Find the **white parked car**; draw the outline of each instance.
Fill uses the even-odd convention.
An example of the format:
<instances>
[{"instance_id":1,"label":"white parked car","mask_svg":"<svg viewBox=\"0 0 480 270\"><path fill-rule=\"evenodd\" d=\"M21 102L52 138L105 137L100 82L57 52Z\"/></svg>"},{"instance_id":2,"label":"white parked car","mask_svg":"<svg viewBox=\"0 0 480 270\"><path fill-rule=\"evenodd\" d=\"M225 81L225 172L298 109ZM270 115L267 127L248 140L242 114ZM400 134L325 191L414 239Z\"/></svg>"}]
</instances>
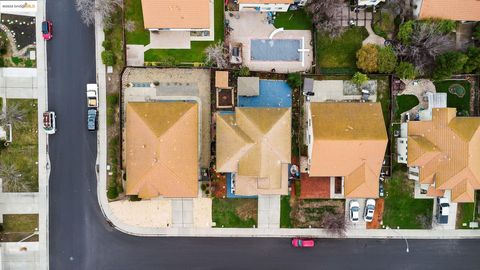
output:
<instances>
[{"instance_id":1,"label":"white parked car","mask_svg":"<svg viewBox=\"0 0 480 270\"><path fill-rule=\"evenodd\" d=\"M375 206L376 203L374 199L367 199L366 202L364 216L364 218L366 222L370 222L372 221L374 216Z\"/></svg>"},{"instance_id":2,"label":"white parked car","mask_svg":"<svg viewBox=\"0 0 480 270\"><path fill-rule=\"evenodd\" d=\"M350 221L353 223L357 223L359 220L360 206L358 202L359 201L353 200L352 199L349 203L349 213Z\"/></svg>"}]
</instances>

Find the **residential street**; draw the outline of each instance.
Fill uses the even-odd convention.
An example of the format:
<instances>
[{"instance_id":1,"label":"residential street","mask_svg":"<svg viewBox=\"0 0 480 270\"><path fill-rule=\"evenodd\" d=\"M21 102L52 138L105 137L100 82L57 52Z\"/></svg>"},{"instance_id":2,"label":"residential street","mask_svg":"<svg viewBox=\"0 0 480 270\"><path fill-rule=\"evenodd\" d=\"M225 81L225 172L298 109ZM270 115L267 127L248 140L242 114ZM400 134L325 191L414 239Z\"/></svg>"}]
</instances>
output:
<instances>
[{"instance_id":1,"label":"residential street","mask_svg":"<svg viewBox=\"0 0 480 270\"><path fill-rule=\"evenodd\" d=\"M179 269L291 269L295 268L320 269L475 269L480 263L480 240L416 240L408 241L410 253L405 253L406 245L405 240L379 240L331 239L319 240L315 249L296 249L291 247L288 239L238 238L140 238L124 234L112 229L105 221L99 207L96 192L96 178L95 165L97 149L96 134L88 132L86 126L86 106L85 87L87 83L95 82L95 55L93 27L88 28L82 24L72 0L49 0L47 4L47 18L54 22L54 39L48 42L48 67L49 109L57 112L58 133L50 137L49 151L51 162L51 171L49 185L49 211L50 270L84 270Z\"/></svg>"}]
</instances>

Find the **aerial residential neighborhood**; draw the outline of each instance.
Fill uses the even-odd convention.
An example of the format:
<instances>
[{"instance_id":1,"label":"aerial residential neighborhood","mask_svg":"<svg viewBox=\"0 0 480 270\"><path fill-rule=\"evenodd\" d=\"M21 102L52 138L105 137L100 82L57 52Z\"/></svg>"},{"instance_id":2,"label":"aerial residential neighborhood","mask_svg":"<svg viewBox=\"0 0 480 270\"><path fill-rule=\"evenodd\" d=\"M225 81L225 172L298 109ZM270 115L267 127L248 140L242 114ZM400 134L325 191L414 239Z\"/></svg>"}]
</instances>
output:
<instances>
[{"instance_id":1,"label":"aerial residential neighborhood","mask_svg":"<svg viewBox=\"0 0 480 270\"><path fill-rule=\"evenodd\" d=\"M480 1L474 0L74 0L0 0L0 270L95 269L293 269L477 269L480 262L480 56Z\"/></svg>"}]
</instances>

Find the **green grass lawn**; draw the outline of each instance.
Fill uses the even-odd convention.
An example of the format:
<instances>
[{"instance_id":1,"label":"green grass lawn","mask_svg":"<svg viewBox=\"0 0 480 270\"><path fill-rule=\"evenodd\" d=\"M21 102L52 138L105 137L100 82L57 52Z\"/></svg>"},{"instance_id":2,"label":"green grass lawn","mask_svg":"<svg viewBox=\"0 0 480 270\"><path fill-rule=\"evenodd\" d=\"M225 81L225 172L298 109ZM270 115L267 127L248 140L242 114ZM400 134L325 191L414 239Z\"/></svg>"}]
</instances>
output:
<instances>
[{"instance_id":1,"label":"green grass lawn","mask_svg":"<svg viewBox=\"0 0 480 270\"><path fill-rule=\"evenodd\" d=\"M391 105L390 96L390 85L389 80L387 76L383 76L379 77L370 78L378 81L377 82L377 102L380 102L381 104L383 114L386 128L388 129L390 122L390 103Z\"/></svg>"},{"instance_id":2,"label":"green grass lawn","mask_svg":"<svg viewBox=\"0 0 480 270\"><path fill-rule=\"evenodd\" d=\"M402 229L422 229L427 228L431 225L433 206L433 199L413 199L414 186L414 182L408 179L405 173L398 171L396 171L391 179L389 179L385 186L385 192L387 196L385 198L385 207L383 215L383 225L393 228L399 227Z\"/></svg>"},{"instance_id":3,"label":"green grass lawn","mask_svg":"<svg viewBox=\"0 0 480 270\"><path fill-rule=\"evenodd\" d=\"M135 31L131 32L126 31L126 38L127 44L135 44L148 45L150 42L149 31L144 29L143 15L142 12L141 0L125 0L125 21L133 21L135 24Z\"/></svg>"},{"instance_id":4,"label":"green grass lawn","mask_svg":"<svg viewBox=\"0 0 480 270\"><path fill-rule=\"evenodd\" d=\"M282 28L282 27L286 30L308 30L312 29L312 24L310 16L306 13L304 9L297 10L293 10L286 12L279 12L276 14L276 18L273 25L277 28Z\"/></svg>"},{"instance_id":5,"label":"green grass lawn","mask_svg":"<svg viewBox=\"0 0 480 270\"><path fill-rule=\"evenodd\" d=\"M349 73L353 73L356 69L356 52L362 47L362 41L369 35L364 27L352 27L347 30L340 38L334 39L329 38L325 33L319 32L317 35L316 52L317 64L320 68L320 73L324 73L328 70L339 70L349 71Z\"/></svg>"},{"instance_id":6,"label":"green grass lawn","mask_svg":"<svg viewBox=\"0 0 480 270\"><path fill-rule=\"evenodd\" d=\"M437 92L447 93L447 106L457 108L457 113L462 113L470 111L470 88L471 86L469 82L465 80L445 80L443 81L434 82ZM452 94L448 91L449 87L454 84L458 84L462 85L465 89L465 95L461 98L454 94Z\"/></svg>"},{"instance_id":7,"label":"green grass lawn","mask_svg":"<svg viewBox=\"0 0 480 270\"><path fill-rule=\"evenodd\" d=\"M458 214L457 219L457 226L455 226L459 229L469 229L469 223L472 221L478 221L478 219L474 213L475 212L474 203L459 203L458 206L457 210ZM463 224L467 224L464 227Z\"/></svg>"},{"instance_id":8,"label":"green grass lawn","mask_svg":"<svg viewBox=\"0 0 480 270\"><path fill-rule=\"evenodd\" d=\"M397 118L399 118L401 113L405 112L413 108L419 104L419 102L418 98L414 95L399 95L397 96L396 97L396 106L395 111Z\"/></svg>"},{"instance_id":9,"label":"green grass lawn","mask_svg":"<svg viewBox=\"0 0 480 270\"><path fill-rule=\"evenodd\" d=\"M222 199L214 198L212 202L212 216L213 220L216 224L216 227L237 228L251 228L257 225L257 220L258 206L257 199L253 199L247 198L243 199Z\"/></svg>"},{"instance_id":10,"label":"green grass lawn","mask_svg":"<svg viewBox=\"0 0 480 270\"><path fill-rule=\"evenodd\" d=\"M293 227L290 215L291 211L290 200L290 196L281 196L281 200L280 219L280 227L283 228L291 228Z\"/></svg>"},{"instance_id":11,"label":"green grass lawn","mask_svg":"<svg viewBox=\"0 0 480 270\"><path fill-rule=\"evenodd\" d=\"M7 147L0 149L0 164L6 166L13 165L21 176L21 181L25 183L25 189L20 191L29 192L38 192L38 138L37 121L38 117L37 112L37 101L29 99L8 99L6 104L7 108L15 107L24 112L24 119L20 122L12 125L12 132L13 142ZM12 191L9 185L5 184L6 181L4 179L4 191Z\"/></svg>"},{"instance_id":12,"label":"green grass lawn","mask_svg":"<svg viewBox=\"0 0 480 270\"><path fill-rule=\"evenodd\" d=\"M7 214L3 216L3 228L4 232L22 232L33 233L38 226L38 214Z\"/></svg>"},{"instance_id":13,"label":"green grass lawn","mask_svg":"<svg viewBox=\"0 0 480 270\"><path fill-rule=\"evenodd\" d=\"M210 42L206 41L191 41L191 49L153 49L146 51L144 56L145 62L159 62L165 65L177 65L183 63L187 63L204 62L205 58L204 52L207 47L224 39L224 0L215 0L214 5L214 11L215 21L214 25L215 37L215 41Z\"/></svg>"}]
</instances>

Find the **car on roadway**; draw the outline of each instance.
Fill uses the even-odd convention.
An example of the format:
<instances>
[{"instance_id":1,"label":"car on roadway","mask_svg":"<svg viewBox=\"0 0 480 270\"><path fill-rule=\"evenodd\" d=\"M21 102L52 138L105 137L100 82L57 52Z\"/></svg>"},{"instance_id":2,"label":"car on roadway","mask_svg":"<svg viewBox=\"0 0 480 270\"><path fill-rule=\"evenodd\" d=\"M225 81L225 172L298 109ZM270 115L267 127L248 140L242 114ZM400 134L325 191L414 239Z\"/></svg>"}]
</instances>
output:
<instances>
[{"instance_id":1,"label":"car on roadway","mask_svg":"<svg viewBox=\"0 0 480 270\"><path fill-rule=\"evenodd\" d=\"M92 132L97 130L97 110L95 109L88 109L87 112L87 129Z\"/></svg>"},{"instance_id":2,"label":"car on roadway","mask_svg":"<svg viewBox=\"0 0 480 270\"><path fill-rule=\"evenodd\" d=\"M41 26L42 34L43 38L48 41L48 40L52 39L53 35L53 25L51 21L45 20L47 21L43 21Z\"/></svg>"},{"instance_id":3,"label":"car on roadway","mask_svg":"<svg viewBox=\"0 0 480 270\"><path fill-rule=\"evenodd\" d=\"M293 238L291 243L293 247L303 248L307 248L314 247L315 243L313 239L299 238Z\"/></svg>"},{"instance_id":4,"label":"car on roadway","mask_svg":"<svg viewBox=\"0 0 480 270\"><path fill-rule=\"evenodd\" d=\"M367 199L366 201L364 213L364 220L367 222L372 222L374 215L375 207L376 203L374 199Z\"/></svg>"},{"instance_id":5,"label":"car on roadway","mask_svg":"<svg viewBox=\"0 0 480 270\"><path fill-rule=\"evenodd\" d=\"M356 200L351 200L349 203L349 216L350 220L352 223L356 223L359 221L360 211L360 205L358 201Z\"/></svg>"}]
</instances>

